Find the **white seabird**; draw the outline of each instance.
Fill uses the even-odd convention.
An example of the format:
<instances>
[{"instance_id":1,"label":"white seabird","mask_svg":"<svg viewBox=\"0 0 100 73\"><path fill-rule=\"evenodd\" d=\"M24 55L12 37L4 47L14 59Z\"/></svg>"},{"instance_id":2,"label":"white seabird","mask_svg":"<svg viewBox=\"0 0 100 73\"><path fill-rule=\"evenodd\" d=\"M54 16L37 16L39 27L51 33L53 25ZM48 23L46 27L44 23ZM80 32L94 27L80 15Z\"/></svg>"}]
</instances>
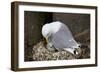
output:
<instances>
[{"instance_id":1,"label":"white seabird","mask_svg":"<svg viewBox=\"0 0 100 73\"><path fill-rule=\"evenodd\" d=\"M43 36L46 40L48 44L47 43L47 48L50 50L55 50L55 49L59 51L66 50L74 54L75 49L76 49L77 47L78 49L80 44L77 43L72 35L71 31L69 30L68 26L63 23L59 21L55 21L55 22L45 24L44 26L43 24L42 30L42 34ZM53 49L51 48L49 47L53 47Z\"/></svg>"}]
</instances>

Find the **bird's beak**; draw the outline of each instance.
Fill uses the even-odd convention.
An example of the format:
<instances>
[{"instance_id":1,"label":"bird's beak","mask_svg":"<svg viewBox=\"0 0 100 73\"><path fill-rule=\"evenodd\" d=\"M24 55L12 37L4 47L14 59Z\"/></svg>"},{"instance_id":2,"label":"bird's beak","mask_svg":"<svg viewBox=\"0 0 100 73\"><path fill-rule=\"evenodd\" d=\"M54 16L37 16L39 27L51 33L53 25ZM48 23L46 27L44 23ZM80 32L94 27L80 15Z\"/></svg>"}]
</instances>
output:
<instances>
[{"instance_id":1,"label":"bird's beak","mask_svg":"<svg viewBox=\"0 0 100 73\"><path fill-rule=\"evenodd\" d=\"M50 39L50 37L51 33L49 33L46 37L46 43L49 43Z\"/></svg>"},{"instance_id":2,"label":"bird's beak","mask_svg":"<svg viewBox=\"0 0 100 73\"><path fill-rule=\"evenodd\" d=\"M48 43L48 38L46 38L46 43Z\"/></svg>"}]
</instances>

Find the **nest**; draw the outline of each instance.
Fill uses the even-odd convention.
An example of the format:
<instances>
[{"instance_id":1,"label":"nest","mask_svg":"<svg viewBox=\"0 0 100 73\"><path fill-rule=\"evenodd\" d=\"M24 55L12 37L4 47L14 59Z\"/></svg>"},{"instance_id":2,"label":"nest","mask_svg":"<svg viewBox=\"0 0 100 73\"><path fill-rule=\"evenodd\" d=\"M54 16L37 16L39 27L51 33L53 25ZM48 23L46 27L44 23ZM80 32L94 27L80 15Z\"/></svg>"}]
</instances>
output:
<instances>
[{"instance_id":1,"label":"nest","mask_svg":"<svg viewBox=\"0 0 100 73\"><path fill-rule=\"evenodd\" d=\"M32 54L31 59L33 61L41 61L54 60L65 60L78 59L90 58L90 49L86 47L83 46L82 48L79 48L75 50L79 53L77 54L73 54L67 51L59 51L61 52L57 51L49 51L45 46L45 42L44 41L40 41L39 43L34 46L33 46L32 50Z\"/></svg>"}]
</instances>

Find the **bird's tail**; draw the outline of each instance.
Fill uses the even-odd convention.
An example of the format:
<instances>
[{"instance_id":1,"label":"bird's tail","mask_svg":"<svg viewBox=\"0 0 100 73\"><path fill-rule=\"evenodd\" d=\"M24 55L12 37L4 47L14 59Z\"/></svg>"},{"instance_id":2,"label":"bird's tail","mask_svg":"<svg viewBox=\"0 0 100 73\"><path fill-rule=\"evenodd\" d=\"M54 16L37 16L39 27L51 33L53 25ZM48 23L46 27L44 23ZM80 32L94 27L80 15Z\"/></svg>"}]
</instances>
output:
<instances>
[{"instance_id":1,"label":"bird's tail","mask_svg":"<svg viewBox=\"0 0 100 73\"><path fill-rule=\"evenodd\" d=\"M74 54L75 49L73 48L63 48L64 50L69 52L73 54Z\"/></svg>"}]
</instances>

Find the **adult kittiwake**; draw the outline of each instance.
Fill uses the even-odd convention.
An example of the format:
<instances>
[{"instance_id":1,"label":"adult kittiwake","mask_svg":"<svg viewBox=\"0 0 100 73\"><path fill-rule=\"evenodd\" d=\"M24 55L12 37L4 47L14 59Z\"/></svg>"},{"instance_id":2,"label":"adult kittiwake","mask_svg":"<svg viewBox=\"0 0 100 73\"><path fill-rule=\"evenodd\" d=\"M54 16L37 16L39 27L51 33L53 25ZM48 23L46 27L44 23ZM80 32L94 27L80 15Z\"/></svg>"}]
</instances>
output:
<instances>
[{"instance_id":1,"label":"adult kittiwake","mask_svg":"<svg viewBox=\"0 0 100 73\"><path fill-rule=\"evenodd\" d=\"M63 23L59 21L55 21L55 22L48 23L43 25L42 30L42 34L45 39L46 39L47 43L47 48L50 50L55 50L55 49L59 51L66 50L73 54L74 54L75 49L78 48L79 48L80 44L77 43L74 38L71 32L68 27L68 26Z\"/></svg>"}]
</instances>

